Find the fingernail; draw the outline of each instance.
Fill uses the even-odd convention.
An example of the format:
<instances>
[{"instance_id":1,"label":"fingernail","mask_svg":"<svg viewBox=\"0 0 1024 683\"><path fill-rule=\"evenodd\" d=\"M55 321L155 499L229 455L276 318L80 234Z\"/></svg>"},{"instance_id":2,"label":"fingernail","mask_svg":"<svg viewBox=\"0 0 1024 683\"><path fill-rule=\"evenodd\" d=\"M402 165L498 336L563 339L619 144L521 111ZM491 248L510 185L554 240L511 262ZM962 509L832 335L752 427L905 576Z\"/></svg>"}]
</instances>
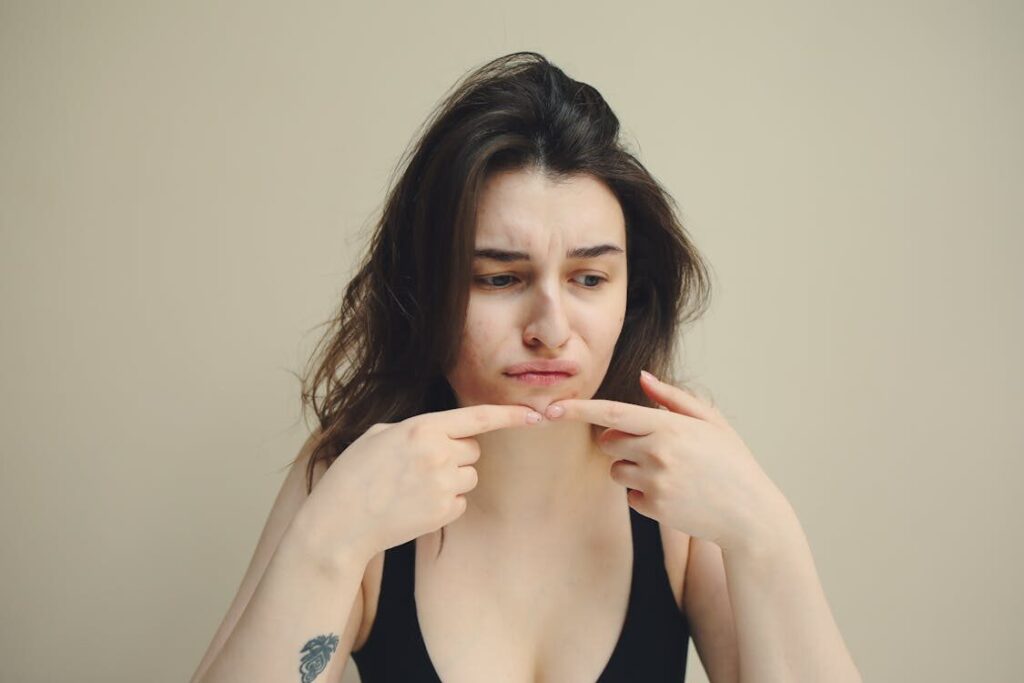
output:
<instances>
[{"instance_id":1,"label":"fingernail","mask_svg":"<svg viewBox=\"0 0 1024 683\"><path fill-rule=\"evenodd\" d=\"M535 424L541 422L543 418L541 414L535 411L529 411L526 417L526 421L531 424Z\"/></svg>"},{"instance_id":2,"label":"fingernail","mask_svg":"<svg viewBox=\"0 0 1024 683\"><path fill-rule=\"evenodd\" d=\"M657 381L658 381L656 377L652 374L642 369L641 371L641 375L646 377L648 380Z\"/></svg>"},{"instance_id":3,"label":"fingernail","mask_svg":"<svg viewBox=\"0 0 1024 683\"><path fill-rule=\"evenodd\" d=\"M564 407L557 405L551 405L546 409L545 414L550 418L558 418L564 414Z\"/></svg>"}]
</instances>

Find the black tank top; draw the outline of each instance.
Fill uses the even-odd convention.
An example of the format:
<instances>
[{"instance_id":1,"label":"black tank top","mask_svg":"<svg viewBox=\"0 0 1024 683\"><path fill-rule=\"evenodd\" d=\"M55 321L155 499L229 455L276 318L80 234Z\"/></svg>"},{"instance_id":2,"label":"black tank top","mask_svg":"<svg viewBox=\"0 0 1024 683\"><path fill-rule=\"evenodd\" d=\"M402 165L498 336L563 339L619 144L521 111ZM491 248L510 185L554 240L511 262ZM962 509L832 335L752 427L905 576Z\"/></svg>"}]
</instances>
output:
<instances>
[{"instance_id":1,"label":"black tank top","mask_svg":"<svg viewBox=\"0 0 1024 683\"><path fill-rule=\"evenodd\" d=\"M643 682L684 682L690 634L689 624L676 603L664 564L663 550L658 522L630 508L633 555L633 569L628 606L624 624L611 656L596 683ZM414 596L415 538L385 551L380 595L373 627L363 647L351 653L363 683L441 683L431 661L420 630Z\"/></svg>"}]
</instances>

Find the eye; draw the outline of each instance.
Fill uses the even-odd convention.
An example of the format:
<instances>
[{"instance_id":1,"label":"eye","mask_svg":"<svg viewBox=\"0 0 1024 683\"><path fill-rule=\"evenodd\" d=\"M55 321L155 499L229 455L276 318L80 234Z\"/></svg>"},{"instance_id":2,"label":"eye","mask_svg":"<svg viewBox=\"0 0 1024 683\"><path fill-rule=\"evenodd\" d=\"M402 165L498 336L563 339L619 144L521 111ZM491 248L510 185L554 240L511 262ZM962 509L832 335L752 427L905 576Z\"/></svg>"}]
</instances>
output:
<instances>
[{"instance_id":1,"label":"eye","mask_svg":"<svg viewBox=\"0 0 1024 683\"><path fill-rule=\"evenodd\" d=\"M495 284L494 280L498 280L511 277L514 281L519 279L515 276L510 274L503 274L501 275L483 276L475 278L475 281L485 285L490 289L506 289L510 287ZM584 285L584 289L596 289L606 282L608 278L594 274L585 274L579 277L588 278L594 278L598 281L590 285Z\"/></svg>"},{"instance_id":2,"label":"eye","mask_svg":"<svg viewBox=\"0 0 1024 683\"><path fill-rule=\"evenodd\" d=\"M594 274L585 274L580 277L589 278L596 278L597 282L591 287L585 287L588 289L596 289L602 285L603 283L607 281L607 278Z\"/></svg>"},{"instance_id":3,"label":"eye","mask_svg":"<svg viewBox=\"0 0 1024 683\"><path fill-rule=\"evenodd\" d=\"M510 278L519 279L512 275L504 274L505 275L484 276L475 278L475 281L487 285L487 288L492 289L505 289L509 287L498 286L492 283L494 279Z\"/></svg>"}]
</instances>

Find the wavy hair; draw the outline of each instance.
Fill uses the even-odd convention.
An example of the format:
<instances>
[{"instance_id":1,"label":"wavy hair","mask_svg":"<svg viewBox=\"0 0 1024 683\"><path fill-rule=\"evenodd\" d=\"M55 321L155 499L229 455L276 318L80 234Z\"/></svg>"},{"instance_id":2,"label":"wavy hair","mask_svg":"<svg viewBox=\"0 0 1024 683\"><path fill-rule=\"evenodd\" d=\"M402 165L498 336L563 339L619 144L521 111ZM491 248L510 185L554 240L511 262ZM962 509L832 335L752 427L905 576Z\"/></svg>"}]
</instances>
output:
<instances>
[{"instance_id":1,"label":"wavy hair","mask_svg":"<svg viewBox=\"0 0 1024 683\"><path fill-rule=\"evenodd\" d=\"M320 460L329 465L375 423L396 423L417 414L456 408L456 398L445 376L458 357L469 294L477 203L485 180L494 172L524 169L537 170L553 181L585 173L602 181L616 195L625 216L628 283L626 314L608 370L594 397L654 407L636 380L642 367L670 383L681 384L673 366L679 328L704 314L710 299L710 272L678 219L675 201L619 139L620 122L600 93L593 86L571 78L538 52L515 52L493 60L459 79L424 123L414 144L407 149L393 173L382 211L360 264L301 377L303 415L311 405L320 427L307 468L307 493L312 492L314 469Z\"/></svg>"}]
</instances>

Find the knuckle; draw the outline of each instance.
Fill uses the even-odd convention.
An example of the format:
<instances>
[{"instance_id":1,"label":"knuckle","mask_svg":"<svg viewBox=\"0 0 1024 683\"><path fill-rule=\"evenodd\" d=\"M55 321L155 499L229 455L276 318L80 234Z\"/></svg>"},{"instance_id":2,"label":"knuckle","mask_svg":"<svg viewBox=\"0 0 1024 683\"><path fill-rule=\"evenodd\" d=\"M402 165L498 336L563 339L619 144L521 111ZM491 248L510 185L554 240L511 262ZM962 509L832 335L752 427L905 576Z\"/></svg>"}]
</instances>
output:
<instances>
[{"instance_id":1,"label":"knuckle","mask_svg":"<svg viewBox=\"0 0 1024 683\"><path fill-rule=\"evenodd\" d=\"M418 421L409 422L406 428L406 436L411 440L416 440L423 437L423 424Z\"/></svg>"},{"instance_id":2,"label":"knuckle","mask_svg":"<svg viewBox=\"0 0 1024 683\"><path fill-rule=\"evenodd\" d=\"M447 455L442 451L436 449L425 454L423 458L431 469L438 470L447 462Z\"/></svg>"},{"instance_id":3,"label":"knuckle","mask_svg":"<svg viewBox=\"0 0 1024 683\"><path fill-rule=\"evenodd\" d=\"M686 432L685 426L679 420L672 420L668 426L667 430L671 437L673 439L677 441L684 439L686 436L685 432Z\"/></svg>"},{"instance_id":4,"label":"knuckle","mask_svg":"<svg viewBox=\"0 0 1024 683\"><path fill-rule=\"evenodd\" d=\"M426 476L436 469L436 461L435 463L436 454L432 451L414 447L410 452L419 476Z\"/></svg>"}]
</instances>

